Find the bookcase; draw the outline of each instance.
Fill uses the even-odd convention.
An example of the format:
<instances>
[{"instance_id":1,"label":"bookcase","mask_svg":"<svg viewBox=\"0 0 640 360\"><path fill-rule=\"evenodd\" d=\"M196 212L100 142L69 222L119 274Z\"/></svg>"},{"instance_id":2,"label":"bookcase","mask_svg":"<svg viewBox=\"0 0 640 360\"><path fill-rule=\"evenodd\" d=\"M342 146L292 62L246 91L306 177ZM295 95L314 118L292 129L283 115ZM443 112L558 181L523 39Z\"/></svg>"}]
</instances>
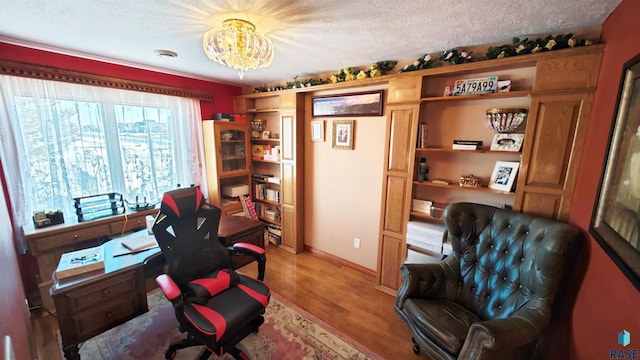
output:
<instances>
[{"instance_id":1,"label":"bookcase","mask_svg":"<svg viewBox=\"0 0 640 360\"><path fill-rule=\"evenodd\" d=\"M256 212L261 220L266 223L268 241L294 253L303 251L302 172L302 137L303 125L297 123L303 120L304 108L302 93L286 92L264 93L242 95L234 98L235 113L246 115L248 124L258 120L264 123L262 131L258 133L252 129L250 138L251 148L251 192Z\"/></svg>"},{"instance_id":2,"label":"bookcase","mask_svg":"<svg viewBox=\"0 0 640 360\"><path fill-rule=\"evenodd\" d=\"M596 45L430 69L406 73L390 79L386 111L387 122L378 254L377 289L394 295L400 285L400 265L404 262L407 250L406 235L408 221L442 222L442 210L449 203L461 201L484 203L548 217L561 221L567 220L576 180L576 175L604 46ZM525 134L521 150L517 152L493 151L489 149L494 133L485 124L485 114L489 108L522 108L528 110L527 120L513 132ZM458 80L494 77L511 80L511 91L480 95L444 96L445 88ZM487 186L497 161L519 162L519 169L514 191L492 190ZM453 150L451 145L455 139L478 140L484 144L476 150ZM412 199L432 201L436 204L433 212L412 211ZM463 187L459 185L460 177L470 175L480 180L480 187ZM417 167L423 157L429 166L428 180L417 179ZM417 147L419 124L427 125L426 144ZM433 182L434 178L445 182Z\"/></svg>"},{"instance_id":3,"label":"bookcase","mask_svg":"<svg viewBox=\"0 0 640 360\"><path fill-rule=\"evenodd\" d=\"M208 202L221 208L223 214L231 214L243 211L239 198L240 195L246 195L250 193L251 180L249 128L249 124L214 120L202 120L205 157L205 163L207 176Z\"/></svg>"}]
</instances>

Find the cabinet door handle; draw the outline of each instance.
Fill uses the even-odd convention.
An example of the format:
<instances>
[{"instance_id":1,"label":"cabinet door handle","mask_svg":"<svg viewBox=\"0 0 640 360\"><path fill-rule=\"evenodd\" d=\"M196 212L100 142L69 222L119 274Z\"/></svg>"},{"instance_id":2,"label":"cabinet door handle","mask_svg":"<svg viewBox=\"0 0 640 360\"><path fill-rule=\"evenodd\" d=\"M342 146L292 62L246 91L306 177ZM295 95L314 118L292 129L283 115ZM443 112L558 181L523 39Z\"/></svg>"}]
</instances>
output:
<instances>
[{"instance_id":1,"label":"cabinet door handle","mask_svg":"<svg viewBox=\"0 0 640 360\"><path fill-rule=\"evenodd\" d=\"M110 293L111 292L107 289L104 289L102 292L104 296L108 296Z\"/></svg>"},{"instance_id":2,"label":"cabinet door handle","mask_svg":"<svg viewBox=\"0 0 640 360\"><path fill-rule=\"evenodd\" d=\"M106 313L105 314L105 315L107 319L111 319L112 317L112 312L110 311Z\"/></svg>"}]
</instances>

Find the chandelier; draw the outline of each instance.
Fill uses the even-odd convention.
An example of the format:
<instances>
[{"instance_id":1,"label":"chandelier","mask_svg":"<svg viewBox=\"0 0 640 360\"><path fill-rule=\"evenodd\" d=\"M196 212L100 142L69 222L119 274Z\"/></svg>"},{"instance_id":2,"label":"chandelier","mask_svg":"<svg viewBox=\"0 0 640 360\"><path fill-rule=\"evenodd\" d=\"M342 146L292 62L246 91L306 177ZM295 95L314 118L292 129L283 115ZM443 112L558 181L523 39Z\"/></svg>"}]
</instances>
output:
<instances>
[{"instance_id":1,"label":"chandelier","mask_svg":"<svg viewBox=\"0 0 640 360\"><path fill-rule=\"evenodd\" d=\"M238 70L240 79L242 79L245 71L247 70L265 67L271 64L273 57L273 46L270 40L264 35L255 31L255 26L251 23L247 21L239 19L229 19L222 22L222 29L212 29L205 33L203 39L203 47L204 51L209 58L221 64Z\"/></svg>"}]
</instances>

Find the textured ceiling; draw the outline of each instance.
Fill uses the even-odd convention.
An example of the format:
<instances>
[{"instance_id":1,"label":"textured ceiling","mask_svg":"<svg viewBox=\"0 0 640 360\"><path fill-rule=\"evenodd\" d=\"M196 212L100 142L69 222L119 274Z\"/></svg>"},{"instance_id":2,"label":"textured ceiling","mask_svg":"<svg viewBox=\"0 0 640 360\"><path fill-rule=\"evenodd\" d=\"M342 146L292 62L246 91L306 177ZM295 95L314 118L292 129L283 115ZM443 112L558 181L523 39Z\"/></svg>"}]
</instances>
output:
<instances>
[{"instance_id":1,"label":"textured ceiling","mask_svg":"<svg viewBox=\"0 0 640 360\"><path fill-rule=\"evenodd\" d=\"M511 41L512 36L531 34L559 34L570 30L599 26L622 0L411 0L384 1L380 0L253 0L110 0L98 1L76 0L0 0L0 41L9 42L172 73L248 86L262 84L282 83L297 75L304 79L309 74L335 72L344 67L357 67L384 60L413 60L419 56L452 48ZM217 27L224 19L233 17L246 19L255 23L258 30L272 38L275 52L271 67L246 72L244 80L239 80L237 72L209 60L201 49L202 35L212 27ZM176 59L163 59L154 54L154 49L166 49L179 53Z\"/></svg>"}]
</instances>

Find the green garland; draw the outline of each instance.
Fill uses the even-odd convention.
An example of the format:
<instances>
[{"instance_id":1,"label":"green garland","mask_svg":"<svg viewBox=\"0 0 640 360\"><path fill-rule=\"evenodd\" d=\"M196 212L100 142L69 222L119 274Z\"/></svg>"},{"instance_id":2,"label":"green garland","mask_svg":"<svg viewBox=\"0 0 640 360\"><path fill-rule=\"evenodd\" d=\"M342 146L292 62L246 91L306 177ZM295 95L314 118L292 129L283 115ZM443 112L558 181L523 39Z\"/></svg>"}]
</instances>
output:
<instances>
[{"instance_id":1,"label":"green garland","mask_svg":"<svg viewBox=\"0 0 640 360\"><path fill-rule=\"evenodd\" d=\"M539 38L532 40L527 38L521 39L517 37L512 38L513 43L494 47L489 47L486 53L486 59L472 58L472 53L454 48L444 51L436 60L429 54L425 54L412 63L404 66L399 72L406 72L426 69L445 64L454 65L489 59L493 59L575 47L591 45L592 41L577 39L571 33L554 36L550 35L543 39ZM278 85L269 87L265 85L255 88L254 92L276 91L285 89L300 88L329 83L336 83L380 76L392 70L397 65L397 61L387 60L371 64L367 70L357 70L350 68L344 68L338 73L333 75L328 79L299 79L296 75L292 81L287 82L285 86Z\"/></svg>"}]
</instances>

